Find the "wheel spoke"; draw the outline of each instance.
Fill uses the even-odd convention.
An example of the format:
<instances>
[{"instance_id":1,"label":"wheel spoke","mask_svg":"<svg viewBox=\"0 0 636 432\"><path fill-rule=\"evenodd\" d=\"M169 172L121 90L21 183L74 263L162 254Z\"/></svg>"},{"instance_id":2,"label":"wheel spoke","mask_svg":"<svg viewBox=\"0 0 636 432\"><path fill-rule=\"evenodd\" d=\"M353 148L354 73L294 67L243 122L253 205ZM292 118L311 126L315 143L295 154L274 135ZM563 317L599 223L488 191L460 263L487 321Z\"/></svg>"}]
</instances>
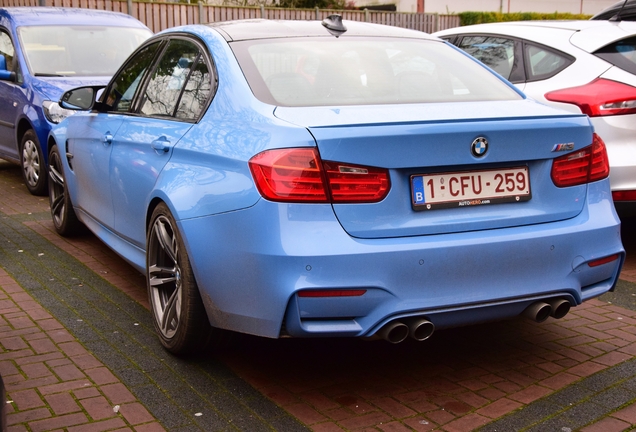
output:
<instances>
[{"instance_id":1,"label":"wheel spoke","mask_svg":"<svg viewBox=\"0 0 636 432\"><path fill-rule=\"evenodd\" d=\"M162 249L169 257L176 266L177 260L177 248L175 238L169 234L163 221L157 219L155 226L156 230L157 238Z\"/></svg>"},{"instance_id":2,"label":"wheel spoke","mask_svg":"<svg viewBox=\"0 0 636 432\"><path fill-rule=\"evenodd\" d=\"M61 186L62 188L64 185L64 180L53 164L51 164L49 171L49 176L52 181L57 185Z\"/></svg>"},{"instance_id":3,"label":"wheel spoke","mask_svg":"<svg viewBox=\"0 0 636 432\"><path fill-rule=\"evenodd\" d=\"M175 275L176 268L172 267L172 268L163 267L156 265L151 265L148 270L150 286L154 288L169 283L174 283L177 279Z\"/></svg>"},{"instance_id":4,"label":"wheel spoke","mask_svg":"<svg viewBox=\"0 0 636 432\"><path fill-rule=\"evenodd\" d=\"M178 326L179 311L178 308L179 304L178 299L180 295L180 288L181 287L177 286L165 305L163 311L163 315L161 323L161 327L165 335L171 329L176 329ZM177 321L172 325L170 324L174 321Z\"/></svg>"},{"instance_id":5,"label":"wheel spoke","mask_svg":"<svg viewBox=\"0 0 636 432\"><path fill-rule=\"evenodd\" d=\"M63 215L64 205L64 194L60 194L55 198L51 204L51 209L53 214L59 218L61 219Z\"/></svg>"}]
</instances>

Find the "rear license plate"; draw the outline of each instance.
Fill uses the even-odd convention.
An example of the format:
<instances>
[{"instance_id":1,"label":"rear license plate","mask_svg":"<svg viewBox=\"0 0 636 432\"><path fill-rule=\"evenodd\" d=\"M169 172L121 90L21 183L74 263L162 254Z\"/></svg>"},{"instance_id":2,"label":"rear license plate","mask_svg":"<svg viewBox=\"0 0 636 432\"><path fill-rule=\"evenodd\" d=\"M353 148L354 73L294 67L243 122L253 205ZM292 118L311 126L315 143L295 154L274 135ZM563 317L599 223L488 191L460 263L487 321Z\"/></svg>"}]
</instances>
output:
<instances>
[{"instance_id":1,"label":"rear license plate","mask_svg":"<svg viewBox=\"0 0 636 432\"><path fill-rule=\"evenodd\" d=\"M412 205L415 210L428 210L444 208L463 207L501 203L527 201L531 199L530 180L527 166L508 168L501 169L417 175L411 176L411 191Z\"/></svg>"}]
</instances>

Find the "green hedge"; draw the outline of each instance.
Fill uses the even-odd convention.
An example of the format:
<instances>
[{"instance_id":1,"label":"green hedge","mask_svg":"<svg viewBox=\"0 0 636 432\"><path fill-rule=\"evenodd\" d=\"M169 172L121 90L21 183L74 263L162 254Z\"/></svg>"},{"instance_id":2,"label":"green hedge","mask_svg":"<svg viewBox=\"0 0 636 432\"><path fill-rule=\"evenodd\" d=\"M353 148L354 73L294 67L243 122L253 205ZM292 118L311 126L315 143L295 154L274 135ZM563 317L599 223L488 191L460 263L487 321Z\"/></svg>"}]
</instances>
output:
<instances>
[{"instance_id":1,"label":"green hedge","mask_svg":"<svg viewBox=\"0 0 636 432\"><path fill-rule=\"evenodd\" d=\"M538 20L588 20L592 15L575 14L569 13L547 13L525 12L508 13L490 12L464 12L456 14L460 17L461 26L483 23L513 21Z\"/></svg>"}]
</instances>

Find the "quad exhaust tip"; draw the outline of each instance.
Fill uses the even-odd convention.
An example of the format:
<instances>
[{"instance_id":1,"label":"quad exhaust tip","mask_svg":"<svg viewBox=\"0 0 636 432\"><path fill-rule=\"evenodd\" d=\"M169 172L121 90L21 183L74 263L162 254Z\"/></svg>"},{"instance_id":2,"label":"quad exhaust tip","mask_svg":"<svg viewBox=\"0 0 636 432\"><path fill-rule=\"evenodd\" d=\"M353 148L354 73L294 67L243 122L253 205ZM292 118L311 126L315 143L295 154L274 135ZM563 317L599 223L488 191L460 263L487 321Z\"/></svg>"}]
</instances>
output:
<instances>
[{"instance_id":1,"label":"quad exhaust tip","mask_svg":"<svg viewBox=\"0 0 636 432\"><path fill-rule=\"evenodd\" d=\"M551 315L553 318L560 319L564 317L570 310L571 306L570 302L564 299L560 299L552 299L548 301L551 307Z\"/></svg>"},{"instance_id":2,"label":"quad exhaust tip","mask_svg":"<svg viewBox=\"0 0 636 432\"><path fill-rule=\"evenodd\" d=\"M396 320L390 322L381 328L371 339L381 338L391 343L396 344L403 342L409 336L417 341L423 341L429 338L433 334L435 327L433 323L424 318L414 318L406 323ZM571 304L568 300L561 298L554 298L543 301L538 301L531 304L522 312L522 315L539 323L543 322L551 316L556 319L560 319L567 315L571 308Z\"/></svg>"},{"instance_id":3,"label":"quad exhaust tip","mask_svg":"<svg viewBox=\"0 0 636 432\"><path fill-rule=\"evenodd\" d=\"M409 333L409 327L405 324L401 322L397 321L392 321L383 327L379 332L379 336L385 340L391 343L395 344L399 343L403 341L408 337Z\"/></svg>"},{"instance_id":4,"label":"quad exhaust tip","mask_svg":"<svg viewBox=\"0 0 636 432\"><path fill-rule=\"evenodd\" d=\"M423 341L429 338L433 333L435 328L434 324L427 320L422 318L411 320L408 325L400 321L391 321L379 330L377 336L391 343L396 344L404 341L409 336L417 341Z\"/></svg>"},{"instance_id":5,"label":"quad exhaust tip","mask_svg":"<svg viewBox=\"0 0 636 432\"><path fill-rule=\"evenodd\" d=\"M539 323L544 321L551 316L556 319L561 319L569 312L571 305L569 301L561 298L555 298L544 301L539 301L531 304L523 311L522 315Z\"/></svg>"},{"instance_id":6,"label":"quad exhaust tip","mask_svg":"<svg viewBox=\"0 0 636 432\"><path fill-rule=\"evenodd\" d=\"M433 334L435 327L433 323L425 319L418 319L411 322L409 326L409 335L417 341L423 341L429 338Z\"/></svg>"}]
</instances>

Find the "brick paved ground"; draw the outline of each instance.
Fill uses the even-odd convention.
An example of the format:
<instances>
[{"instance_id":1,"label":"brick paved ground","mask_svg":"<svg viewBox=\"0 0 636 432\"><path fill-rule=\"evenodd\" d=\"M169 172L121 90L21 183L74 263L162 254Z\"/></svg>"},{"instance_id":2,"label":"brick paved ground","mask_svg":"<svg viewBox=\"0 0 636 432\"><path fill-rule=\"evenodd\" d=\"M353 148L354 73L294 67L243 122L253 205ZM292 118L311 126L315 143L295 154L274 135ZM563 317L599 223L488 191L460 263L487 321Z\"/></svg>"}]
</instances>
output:
<instances>
[{"instance_id":1,"label":"brick paved ground","mask_svg":"<svg viewBox=\"0 0 636 432\"><path fill-rule=\"evenodd\" d=\"M350 430L375 431L432 430L467 431L491 424L503 426L499 430L560 430L570 424L566 414L569 406L580 407L593 415L578 415L578 427L588 431L598 430L609 431L629 429L636 421L636 386L630 380L636 377L633 355L636 351L636 305L636 258L629 255L618 290L623 297L604 297L575 308L563 319L537 324L522 319L437 332L430 340L419 344L411 341L395 346L384 343L353 340L270 340L237 335L219 352L208 358L186 362L186 367L196 367L219 359L252 386L315 431ZM0 213L70 254L114 286L147 308L144 279L90 235L64 240L53 233L46 200L30 196L17 182L17 170L0 165ZM105 359L102 363L138 397L140 407L144 406L170 430L156 408L143 392L138 392L122 370ZM99 384L86 377L101 399L114 404ZM46 398L36 386L34 390L52 416L57 415ZM84 415L90 414L75 393L66 392L81 408ZM613 403L587 405L593 400L604 396ZM297 428L291 422L273 429L288 430ZM179 398L178 393L170 394L171 389L161 388L170 397ZM42 329L52 343L63 344L73 342L58 342ZM244 423L237 429L250 430L250 423ZM82 373L88 374L71 359L71 363ZM110 419L128 420L119 413ZM40 329L39 320L32 318L33 326ZM14 403L10 406L18 413L23 410ZM59 379L52 365L44 364ZM75 329L68 330L65 335L75 335ZM13 401L15 390L10 389L9 394ZM21 371L19 375L27 379L27 372ZM151 347L157 342L144 340Z\"/></svg>"},{"instance_id":2,"label":"brick paved ground","mask_svg":"<svg viewBox=\"0 0 636 432\"><path fill-rule=\"evenodd\" d=\"M4 271L0 270L0 369L9 397L6 408L9 431L31 430L38 431L66 428L70 431L111 430L164 431L160 425L117 378L76 340L72 335Z\"/></svg>"}]
</instances>

